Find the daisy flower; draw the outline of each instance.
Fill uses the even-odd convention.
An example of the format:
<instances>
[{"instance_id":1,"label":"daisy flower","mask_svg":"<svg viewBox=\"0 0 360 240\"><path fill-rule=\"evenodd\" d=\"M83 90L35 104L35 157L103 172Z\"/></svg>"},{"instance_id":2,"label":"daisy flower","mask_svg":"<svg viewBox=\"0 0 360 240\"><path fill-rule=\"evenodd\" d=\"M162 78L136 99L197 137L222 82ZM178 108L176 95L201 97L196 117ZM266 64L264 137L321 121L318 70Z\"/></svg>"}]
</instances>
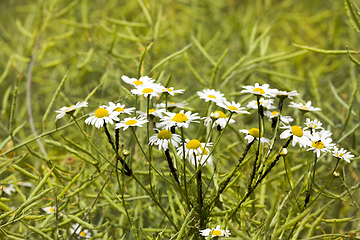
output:
<instances>
[{"instance_id":1,"label":"daisy flower","mask_svg":"<svg viewBox=\"0 0 360 240\"><path fill-rule=\"evenodd\" d=\"M184 113L184 110L182 110L178 113L165 112L165 114L168 116L164 116L161 120L162 122L157 124L157 127L162 128L162 127L167 128L171 128L172 126L183 127L188 128L190 122L200 122L196 120L200 119L200 117L196 115L198 115L198 113L191 114L191 111L186 111L188 112Z\"/></svg>"},{"instance_id":2,"label":"daisy flower","mask_svg":"<svg viewBox=\"0 0 360 240\"><path fill-rule=\"evenodd\" d=\"M181 93L181 94L186 90L182 89L178 90L174 90L174 89L173 87L167 88L163 87L162 90L163 93L166 93L172 96L176 95L174 94L177 93Z\"/></svg>"},{"instance_id":3,"label":"daisy flower","mask_svg":"<svg viewBox=\"0 0 360 240\"><path fill-rule=\"evenodd\" d=\"M88 103L86 102L79 102L74 105L67 107L63 107L58 110L55 110L55 112L59 113L56 117L56 119L60 119L66 115L64 114L71 114L77 109L83 107L88 107Z\"/></svg>"},{"instance_id":4,"label":"daisy flower","mask_svg":"<svg viewBox=\"0 0 360 240\"><path fill-rule=\"evenodd\" d=\"M277 98L282 99L288 98L293 99L294 96L298 96L300 95L296 90L289 92L285 91L281 91L278 90L274 91L274 94Z\"/></svg>"},{"instance_id":5,"label":"daisy flower","mask_svg":"<svg viewBox=\"0 0 360 240\"><path fill-rule=\"evenodd\" d=\"M49 206L51 207L46 207L41 209L47 213L45 214L50 214L54 212L55 212L56 208L55 206Z\"/></svg>"},{"instance_id":6,"label":"daisy flower","mask_svg":"<svg viewBox=\"0 0 360 240\"><path fill-rule=\"evenodd\" d=\"M138 86L136 86L136 88L131 90L131 93L141 96L139 95L146 97L150 96L150 100L153 97L157 97L160 95L158 94L162 92L163 85L162 87L160 84L148 83L149 84L145 84Z\"/></svg>"},{"instance_id":7,"label":"daisy flower","mask_svg":"<svg viewBox=\"0 0 360 240\"><path fill-rule=\"evenodd\" d=\"M280 134L280 138L283 139L290 138L288 137L293 136L292 143L293 146L295 146L298 142L300 147L306 147L311 145L311 143L309 139L309 135L310 135L309 131L304 131L298 126L289 126L291 125L285 126L285 125L279 128L288 129L286 130Z\"/></svg>"},{"instance_id":8,"label":"daisy flower","mask_svg":"<svg viewBox=\"0 0 360 240\"><path fill-rule=\"evenodd\" d=\"M132 127L136 126L140 127L147 122L148 122L145 117L141 116L137 116L139 117L132 117L126 118L118 123L115 124L115 129L122 128L124 132L128 127Z\"/></svg>"},{"instance_id":9,"label":"daisy flower","mask_svg":"<svg viewBox=\"0 0 360 240\"><path fill-rule=\"evenodd\" d=\"M289 107L296 108L297 108L305 112L314 111L319 111L322 109L311 106L311 101L309 101L304 105L301 103L298 104L293 102L290 103Z\"/></svg>"},{"instance_id":10,"label":"daisy flower","mask_svg":"<svg viewBox=\"0 0 360 240\"><path fill-rule=\"evenodd\" d=\"M171 110L177 107L180 108L185 108L183 107L189 104L184 101L180 103L170 102L168 102L167 105L168 110ZM159 103L161 104L156 104L156 106L155 106L157 109L162 108L166 108L166 107L165 103Z\"/></svg>"},{"instance_id":11,"label":"daisy flower","mask_svg":"<svg viewBox=\"0 0 360 240\"><path fill-rule=\"evenodd\" d=\"M245 139L248 140L248 143L252 142L255 138L259 141L259 129L257 128L253 128L249 130L243 129L238 131L246 134ZM270 146L271 140L263 137L262 137L260 138L260 142L269 144Z\"/></svg>"},{"instance_id":12,"label":"daisy flower","mask_svg":"<svg viewBox=\"0 0 360 240\"><path fill-rule=\"evenodd\" d=\"M275 109L276 107L272 105L274 101L273 99L267 99L261 98L259 101L260 105L264 108L262 109ZM254 109L258 109L258 105L257 100L252 100L254 101L250 101L246 107L249 108Z\"/></svg>"},{"instance_id":13,"label":"daisy flower","mask_svg":"<svg viewBox=\"0 0 360 240\"><path fill-rule=\"evenodd\" d=\"M177 146L181 143L181 139L180 135L176 134L172 134L169 130L161 130L161 131L154 135L150 137L149 142L150 145L158 145L159 150L163 149L165 152L169 147L169 141L175 147L179 147Z\"/></svg>"},{"instance_id":14,"label":"daisy flower","mask_svg":"<svg viewBox=\"0 0 360 240\"><path fill-rule=\"evenodd\" d=\"M309 136L309 138L311 142L310 148L307 149L307 151L313 150L317 155L318 159L320 157L320 153L323 152L328 152L332 150L335 144L333 143L331 138L327 136L320 136L320 134L318 133L313 133L313 134Z\"/></svg>"},{"instance_id":15,"label":"daisy flower","mask_svg":"<svg viewBox=\"0 0 360 240\"><path fill-rule=\"evenodd\" d=\"M70 229L70 233L73 234L75 232L78 236L82 238L89 239L91 238L91 232L87 229L82 230L82 227L77 223L76 223L72 225Z\"/></svg>"},{"instance_id":16,"label":"daisy flower","mask_svg":"<svg viewBox=\"0 0 360 240\"><path fill-rule=\"evenodd\" d=\"M123 81L136 87L137 86L139 86L150 83L152 83L156 80L149 78L151 77L145 76L140 77L140 79L132 78L128 78L130 77L124 75L121 77Z\"/></svg>"},{"instance_id":17,"label":"daisy flower","mask_svg":"<svg viewBox=\"0 0 360 240\"><path fill-rule=\"evenodd\" d=\"M223 129L228 121L229 119L229 124L231 124L235 123L235 120L227 118L225 114L221 111L216 111L212 113L211 112L210 117L208 117L202 118L206 120L204 122L205 126L207 126L213 121L214 121L212 127L212 128L220 126L218 127L221 129Z\"/></svg>"},{"instance_id":18,"label":"daisy flower","mask_svg":"<svg viewBox=\"0 0 360 240\"><path fill-rule=\"evenodd\" d=\"M221 101L222 101L226 100L224 96L225 95L218 91L216 91L213 89L205 89L202 91L203 92L199 91L197 93L200 99L204 99L206 102L211 101L217 103Z\"/></svg>"},{"instance_id":19,"label":"daisy flower","mask_svg":"<svg viewBox=\"0 0 360 240\"><path fill-rule=\"evenodd\" d=\"M233 113L240 113L251 114L247 111L245 111L245 107L241 107L241 104L234 101L230 102L225 100L221 102L218 102L217 104L218 106L223 108Z\"/></svg>"},{"instance_id":20,"label":"daisy flower","mask_svg":"<svg viewBox=\"0 0 360 240\"><path fill-rule=\"evenodd\" d=\"M332 134L330 131L326 130L322 129L324 130L322 130L319 132L319 136L322 137L326 138L331 136Z\"/></svg>"},{"instance_id":21,"label":"daisy flower","mask_svg":"<svg viewBox=\"0 0 360 240\"><path fill-rule=\"evenodd\" d=\"M278 118L280 115L280 121L284 123L288 124L294 120L294 119L289 116L283 116L277 111L269 112L271 111L267 111L263 114L265 114L265 116L269 117L269 120L271 120L275 118Z\"/></svg>"},{"instance_id":22,"label":"daisy flower","mask_svg":"<svg viewBox=\"0 0 360 240\"><path fill-rule=\"evenodd\" d=\"M264 84L260 86L258 83L255 83L255 86L247 85L249 86L244 86L242 87L246 89L244 90L242 90L241 93L251 93L256 96L269 97L273 97L274 95L275 97L274 92L278 90L274 89L270 89L269 87L269 84Z\"/></svg>"},{"instance_id":23,"label":"daisy flower","mask_svg":"<svg viewBox=\"0 0 360 240\"><path fill-rule=\"evenodd\" d=\"M101 106L108 109L107 110L111 113L110 114L117 116L124 113L131 115L132 113L135 109L135 107L129 108L125 108L125 105L123 105L119 103L114 104L113 102L109 102L109 106Z\"/></svg>"},{"instance_id":24,"label":"daisy flower","mask_svg":"<svg viewBox=\"0 0 360 240\"><path fill-rule=\"evenodd\" d=\"M216 237L229 237L231 234L229 230L224 230L220 229L220 225L216 225L218 226L215 228L200 230L200 235L204 236L206 237L211 236L211 238Z\"/></svg>"},{"instance_id":25,"label":"daisy flower","mask_svg":"<svg viewBox=\"0 0 360 240\"><path fill-rule=\"evenodd\" d=\"M10 196L12 193L12 192L16 192L16 189L15 189L13 184L11 184L6 187L2 185L0 185L0 190L4 192L8 195Z\"/></svg>"},{"instance_id":26,"label":"daisy flower","mask_svg":"<svg viewBox=\"0 0 360 240\"><path fill-rule=\"evenodd\" d=\"M162 118L163 117L163 113L167 110L163 109L152 109L154 108L150 109L146 112L138 111L139 114L145 117L147 116L147 113L148 111L150 116Z\"/></svg>"},{"instance_id":27,"label":"daisy flower","mask_svg":"<svg viewBox=\"0 0 360 240\"><path fill-rule=\"evenodd\" d=\"M355 156L351 154L351 153L344 149L343 148L339 149L335 146L334 147L332 153L333 156L340 160L342 159L349 163L350 163L350 160Z\"/></svg>"},{"instance_id":28,"label":"daisy flower","mask_svg":"<svg viewBox=\"0 0 360 240\"><path fill-rule=\"evenodd\" d=\"M322 126L322 123L316 119L314 120L310 120L310 118L306 118L306 123L305 121L306 128L305 126L304 130L309 129L311 129L312 132L319 129L324 129L320 126Z\"/></svg>"},{"instance_id":29,"label":"daisy flower","mask_svg":"<svg viewBox=\"0 0 360 240\"><path fill-rule=\"evenodd\" d=\"M211 164L213 159L205 157L205 155L208 156L210 150L207 148L212 146L212 143L202 143L196 139L188 140L190 139L185 139L185 158L188 158L190 162L191 162L194 166L196 162L198 165L201 155L203 155L200 164L205 164L205 160L207 159L206 165L207 164ZM183 146L180 146L177 150L177 153L182 159L183 155ZM198 157L195 162L194 155L197 157L198 155Z\"/></svg>"},{"instance_id":30,"label":"daisy flower","mask_svg":"<svg viewBox=\"0 0 360 240\"><path fill-rule=\"evenodd\" d=\"M104 123L107 123L114 124L114 121L119 121L119 118L114 114L112 112L113 109L109 109L109 108L105 106L101 106L94 112L96 113L92 113L90 117L88 117L85 121L85 123L91 125L95 125L95 127L99 129L99 128L104 126Z\"/></svg>"}]
</instances>

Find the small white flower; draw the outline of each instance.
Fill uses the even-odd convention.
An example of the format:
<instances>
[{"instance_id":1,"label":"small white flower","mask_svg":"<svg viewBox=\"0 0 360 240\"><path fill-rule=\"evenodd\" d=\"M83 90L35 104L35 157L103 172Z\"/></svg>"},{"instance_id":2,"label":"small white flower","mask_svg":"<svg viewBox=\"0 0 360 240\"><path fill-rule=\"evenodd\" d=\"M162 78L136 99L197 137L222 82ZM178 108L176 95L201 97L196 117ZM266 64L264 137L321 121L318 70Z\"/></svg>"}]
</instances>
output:
<instances>
[{"instance_id":1,"label":"small white flower","mask_svg":"<svg viewBox=\"0 0 360 240\"><path fill-rule=\"evenodd\" d=\"M257 96L268 97L273 97L275 96L274 92L278 90L274 89L270 89L269 87L269 84L264 84L261 86L257 83L255 83L255 86L247 85L249 86L244 86L242 87L246 89L244 90L242 90L241 93L250 93Z\"/></svg>"},{"instance_id":2,"label":"small white flower","mask_svg":"<svg viewBox=\"0 0 360 240\"><path fill-rule=\"evenodd\" d=\"M173 109L177 107L180 108L185 108L183 107L189 104L184 101L180 103L170 102L168 102L167 105L168 110L169 110ZM166 108L166 104L164 103L159 103L161 104L156 104L155 106L157 109L162 108Z\"/></svg>"},{"instance_id":3,"label":"small white flower","mask_svg":"<svg viewBox=\"0 0 360 240\"><path fill-rule=\"evenodd\" d=\"M148 122L145 117L139 116L137 117L132 117L126 118L118 123L115 124L115 129L122 128L124 132L128 127L132 127L136 126L140 127L147 122Z\"/></svg>"},{"instance_id":4,"label":"small white flower","mask_svg":"<svg viewBox=\"0 0 360 240\"><path fill-rule=\"evenodd\" d=\"M223 108L233 113L238 113L251 114L247 111L245 111L245 107L241 107L241 104L234 101L230 102L225 100L221 102L218 102L217 104L218 106Z\"/></svg>"},{"instance_id":5,"label":"small white flower","mask_svg":"<svg viewBox=\"0 0 360 240\"><path fill-rule=\"evenodd\" d=\"M332 155L337 158L340 159L342 159L349 163L350 163L350 159L351 161L354 156L354 155L350 154L352 153L342 148L340 149L338 149L335 145L334 148L332 152Z\"/></svg>"},{"instance_id":6,"label":"small white flower","mask_svg":"<svg viewBox=\"0 0 360 240\"><path fill-rule=\"evenodd\" d=\"M60 119L66 115L64 114L69 114L74 112L77 109L83 107L88 107L88 103L86 102L79 102L74 105L67 107L63 107L58 110L55 110L55 112L59 113L56 117L56 119Z\"/></svg>"},{"instance_id":7,"label":"small white flower","mask_svg":"<svg viewBox=\"0 0 360 240\"><path fill-rule=\"evenodd\" d=\"M123 81L136 87L137 86L139 86L150 83L152 83L156 80L149 78L151 77L146 76L140 77L140 79L139 80L135 78L130 78L124 75L121 77Z\"/></svg>"},{"instance_id":8,"label":"small white flower","mask_svg":"<svg viewBox=\"0 0 360 240\"><path fill-rule=\"evenodd\" d=\"M91 238L91 232L87 229L82 230L82 227L77 223L76 223L72 225L70 229L70 233L73 234L75 232L78 236L82 238L89 239Z\"/></svg>"},{"instance_id":9,"label":"small white flower","mask_svg":"<svg viewBox=\"0 0 360 240\"><path fill-rule=\"evenodd\" d=\"M129 108L125 108L125 105L118 103L114 104L113 102L109 102L109 106L102 106L102 107L107 109L111 115L119 116L121 114L125 113L131 115L132 113L135 109L135 107Z\"/></svg>"},{"instance_id":10,"label":"small white flower","mask_svg":"<svg viewBox=\"0 0 360 240\"><path fill-rule=\"evenodd\" d=\"M177 146L181 143L181 139L180 135L176 134L172 134L169 130L161 130L156 134L150 137L149 142L150 145L157 145L159 146L159 150L163 149L165 152L169 147L169 141L175 147L179 147Z\"/></svg>"},{"instance_id":11,"label":"small white flower","mask_svg":"<svg viewBox=\"0 0 360 240\"><path fill-rule=\"evenodd\" d=\"M318 131L319 136L325 138L330 137L332 134L330 131L322 129L319 133Z\"/></svg>"},{"instance_id":12,"label":"small white flower","mask_svg":"<svg viewBox=\"0 0 360 240\"><path fill-rule=\"evenodd\" d=\"M283 126L279 128L288 129L286 130L280 134L280 138L283 139L290 138L288 137L293 136L292 143L293 146L295 146L298 142L300 147L306 147L311 145L311 143L309 139L310 132L308 131L304 131L298 126L293 126L287 125L289 126Z\"/></svg>"},{"instance_id":13,"label":"small white flower","mask_svg":"<svg viewBox=\"0 0 360 240\"><path fill-rule=\"evenodd\" d=\"M163 87L165 88L162 88L162 92L165 93L170 94L168 95L174 96L176 92L177 93L181 93L181 94L186 90L182 89L178 90L174 90L174 89L173 87L167 88Z\"/></svg>"},{"instance_id":14,"label":"small white flower","mask_svg":"<svg viewBox=\"0 0 360 240\"><path fill-rule=\"evenodd\" d=\"M164 109L149 109L149 111L148 111L150 116L158 117L161 118L163 117L163 113L167 111ZM137 113L138 113L142 116L146 117L147 116L147 112L137 111Z\"/></svg>"},{"instance_id":15,"label":"small white flower","mask_svg":"<svg viewBox=\"0 0 360 240\"><path fill-rule=\"evenodd\" d=\"M190 139L185 139L185 158L189 158L188 159L193 165L197 165L200 163L201 165L208 164L212 164L212 158L210 157L208 158L210 150L207 148L212 146L212 143L202 143L196 139L188 140ZM183 147L184 146L180 145L177 150L177 154L182 158L183 158ZM195 162L194 156L195 154L196 160ZM200 156L203 155L202 157ZM205 162L206 159L206 164Z\"/></svg>"},{"instance_id":16,"label":"small white flower","mask_svg":"<svg viewBox=\"0 0 360 240\"><path fill-rule=\"evenodd\" d=\"M220 225L216 225L218 226L215 228L201 230L199 231L201 235L207 237L207 236L211 236L211 238L218 237L229 237L231 234L229 230L224 230L220 229Z\"/></svg>"},{"instance_id":17,"label":"small white flower","mask_svg":"<svg viewBox=\"0 0 360 240\"><path fill-rule=\"evenodd\" d=\"M280 121L284 123L288 124L294 120L294 119L289 116L283 116L277 111L269 112L271 111L267 111L263 114L265 114L265 116L269 117L269 121L270 120L274 118L276 118L280 116Z\"/></svg>"},{"instance_id":18,"label":"small white flower","mask_svg":"<svg viewBox=\"0 0 360 240\"><path fill-rule=\"evenodd\" d=\"M147 97L149 96L151 100L152 97L158 97L159 95L162 91L163 86L161 84L147 83L149 84L145 84L138 86L136 86L136 88L131 90L131 94L132 93L136 95Z\"/></svg>"},{"instance_id":19,"label":"small white flower","mask_svg":"<svg viewBox=\"0 0 360 240\"><path fill-rule=\"evenodd\" d=\"M305 112L314 111L319 111L322 109L311 106L311 101L309 101L304 105L301 103L298 104L293 102L290 103L289 107L296 108L297 108Z\"/></svg>"},{"instance_id":20,"label":"small white flower","mask_svg":"<svg viewBox=\"0 0 360 240\"><path fill-rule=\"evenodd\" d=\"M217 103L226 100L224 96L225 95L218 91L216 91L213 89L205 89L201 92L202 91L198 91L197 93L200 99L204 99L206 102L211 101Z\"/></svg>"},{"instance_id":21,"label":"small white flower","mask_svg":"<svg viewBox=\"0 0 360 240\"><path fill-rule=\"evenodd\" d=\"M314 131L320 129L324 129L320 126L322 126L322 123L316 119L314 120L310 120L310 118L306 118L306 123L305 121L306 128L305 126L304 130L309 129L313 130Z\"/></svg>"},{"instance_id":22,"label":"small white flower","mask_svg":"<svg viewBox=\"0 0 360 240\"><path fill-rule=\"evenodd\" d=\"M311 142L310 148L307 149L307 151L313 150L317 155L318 159L320 156L321 152L328 152L332 150L335 144L330 142L332 142L332 139L327 136L320 136L320 134L318 133L313 133L313 134L309 136L309 138Z\"/></svg>"},{"instance_id":23,"label":"small white flower","mask_svg":"<svg viewBox=\"0 0 360 240\"><path fill-rule=\"evenodd\" d=\"M261 98L259 101L260 105L266 110L267 109L275 109L276 107L272 105L274 101L273 99L267 99ZM249 108L254 109L258 109L257 100L252 100L254 101L250 101L246 107Z\"/></svg>"},{"instance_id":24,"label":"small white flower","mask_svg":"<svg viewBox=\"0 0 360 240\"><path fill-rule=\"evenodd\" d=\"M253 128L249 130L243 129L239 130L239 132L247 134L246 135L244 139L248 140L248 143L252 142L255 138L259 141L259 129L257 128ZM271 140L263 137L262 137L260 138L260 142L269 144L270 146Z\"/></svg>"},{"instance_id":25,"label":"small white flower","mask_svg":"<svg viewBox=\"0 0 360 240\"><path fill-rule=\"evenodd\" d=\"M191 111L186 111L188 112L184 113L184 110L182 110L178 113L165 112L165 114L168 116L164 116L161 120L162 122L157 124L157 127L160 128L170 128L173 126L189 128L188 127L191 122L200 122L196 120L200 119L200 117L196 115L198 115L198 113L191 114Z\"/></svg>"},{"instance_id":26,"label":"small white flower","mask_svg":"<svg viewBox=\"0 0 360 240\"><path fill-rule=\"evenodd\" d=\"M288 98L293 99L294 96L298 96L301 94L297 93L297 91L296 90L289 92L285 91L281 91L277 90L275 91L274 92L275 96L280 99Z\"/></svg>"},{"instance_id":27,"label":"small white flower","mask_svg":"<svg viewBox=\"0 0 360 240\"><path fill-rule=\"evenodd\" d=\"M51 207L46 207L41 209L47 213L45 214L50 214L54 212L55 212L56 208L55 206L49 206Z\"/></svg>"},{"instance_id":28,"label":"small white flower","mask_svg":"<svg viewBox=\"0 0 360 240\"><path fill-rule=\"evenodd\" d=\"M6 187L2 185L0 185L0 190L4 192L8 195L10 196L12 193L12 192L16 192L16 189L15 189L13 184L11 184Z\"/></svg>"},{"instance_id":29,"label":"small white flower","mask_svg":"<svg viewBox=\"0 0 360 240\"><path fill-rule=\"evenodd\" d=\"M231 124L235 123L235 120L227 118L225 114L221 111L216 111L212 113L211 112L210 117L208 117L202 118L206 120L204 122L205 126L208 126L209 123L213 121L213 123L212 128L220 126L219 127L220 129L224 129L224 126L225 128L227 122L229 121L229 124Z\"/></svg>"},{"instance_id":30,"label":"small white flower","mask_svg":"<svg viewBox=\"0 0 360 240\"><path fill-rule=\"evenodd\" d=\"M92 113L90 117L88 117L85 121L85 123L91 125L95 125L95 127L99 129L99 128L104 126L104 123L107 123L114 124L114 121L119 121L119 118L115 115L117 114L111 114L112 112L112 110L105 106L101 106L94 112L96 113Z\"/></svg>"}]
</instances>

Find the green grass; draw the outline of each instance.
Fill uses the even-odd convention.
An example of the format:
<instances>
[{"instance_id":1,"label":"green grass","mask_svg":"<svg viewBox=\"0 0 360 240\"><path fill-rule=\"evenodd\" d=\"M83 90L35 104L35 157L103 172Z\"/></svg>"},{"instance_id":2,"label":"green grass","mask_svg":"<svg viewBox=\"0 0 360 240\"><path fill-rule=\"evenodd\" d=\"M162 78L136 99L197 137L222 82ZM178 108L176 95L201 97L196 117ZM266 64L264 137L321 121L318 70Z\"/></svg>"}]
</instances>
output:
<instances>
[{"instance_id":1,"label":"green grass","mask_svg":"<svg viewBox=\"0 0 360 240\"><path fill-rule=\"evenodd\" d=\"M218 225L231 231L233 239L344 239L359 236L359 149L358 145L359 131L358 51L358 31L360 27L357 7L351 0L339 1L278 1L262 0L248 1L182 0L92 1L88 0L62 1L10 1L0 1L0 151L0 185L8 186L9 182L31 182L32 188L15 184L16 191L9 195L3 192L0 201L0 239L69 239L71 224L78 223L91 231L95 239L199 239L198 230ZM282 158L246 200L245 198L256 152L256 142L225 191L206 211L199 211L197 193L199 185L195 176L187 186L190 193L187 197L183 186L179 189L173 179L164 155L154 147L152 153L155 169L149 170L149 165L130 131L120 131L121 154L132 167L135 177L129 177L113 169L115 155L103 129L99 130L84 123L88 114L110 101L137 107L137 111L147 111L146 98L136 98L130 93L131 87L121 80L122 75L136 78L148 76L165 85L186 91L170 99L176 102L187 101L186 110L197 112L202 117L218 108L198 98L196 92L211 87L244 106L256 97L240 93L242 86L268 83L273 88L289 91L297 90L301 95L293 101L312 101L313 106L320 107L323 111L308 113L306 117L319 119L332 134L333 141L356 156L350 164L341 161L336 171L340 175L327 184L337 160L329 153L318 159L311 193L312 201L318 190L326 185L320 197L308 208L298 208L296 200L303 205L311 178L305 173L313 170L314 158L306 151L291 147L285 163ZM210 202L224 179L232 172L247 145L238 129L248 129L259 126L256 110L250 115L234 116L236 123L227 127L213 153L216 169L206 166L202 170L203 191L208 188L204 198L205 205ZM86 100L90 106L76 112L79 128L68 115L55 122L55 110ZM195 124L184 130L186 138L205 141L209 128ZM148 157L146 125L135 130ZM292 116L297 124L304 122L299 113L288 107L286 99L283 114ZM268 167L285 141L279 139L264 166ZM41 207L57 205L58 214L45 215ZM177 164L179 175L183 174L182 161L172 155ZM192 167L188 166L187 180L195 173ZM266 134L269 138L272 132L266 119ZM129 156L122 155L122 150L130 150ZM214 132L212 142L216 141L218 134ZM163 102L165 97L150 102ZM189 202L194 202L195 208L190 207ZM115 130L109 127L112 137Z\"/></svg>"}]
</instances>

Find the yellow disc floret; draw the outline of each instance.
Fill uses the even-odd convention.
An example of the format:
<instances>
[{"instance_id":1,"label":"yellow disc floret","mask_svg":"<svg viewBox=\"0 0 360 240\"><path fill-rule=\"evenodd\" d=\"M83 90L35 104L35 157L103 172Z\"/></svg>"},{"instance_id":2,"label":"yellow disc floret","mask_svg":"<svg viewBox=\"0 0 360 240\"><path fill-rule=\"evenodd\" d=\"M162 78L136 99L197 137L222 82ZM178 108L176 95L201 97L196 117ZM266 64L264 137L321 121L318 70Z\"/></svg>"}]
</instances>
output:
<instances>
[{"instance_id":1,"label":"yellow disc floret","mask_svg":"<svg viewBox=\"0 0 360 240\"><path fill-rule=\"evenodd\" d=\"M154 90L151 88L144 88L142 92L142 93L147 94L148 93L152 93Z\"/></svg>"},{"instance_id":2,"label":"yellow disc floret","mask_svg":"<svg viewBox=\"0 0 360 240\"><path fill-rule=\"evenodd\" d=\"M86 235L84 231L81 231L79 235L83 237L86 237Z\"/></svg>"},{"instance_id":3,"label":"yellow disc floret","mask_svg":"<svg viewBox=\"0 0 360 240\"><path fill-rule=\"evenodd\" d=\"M279 113L278 111L273 111L272 114L275 118Z\"/></svg>"},{"instance_id":4,"label":"yellow disc floret","mask_svg":"<svg viewBox=\"0 0 360 240\"><path fill-rule=\"evenodd\" d=\"M150 109L146 112L150 114L156 111L155 110L155 109Z\"/></svg>"},{"instance_id":5,"label":"yellow disc floret","mask_svg":"<svg viewBox=\"0 0 360 240\"><path fill-rule=\"evenodd\" d=\"M170 139L172 136L171 132L170 132L167 130L162 130L158 133L157 138L162 139Z\"/></svg>"},{"instance_id":6,"label":"yellow disc floret","mask_svg":"<svg viewBox=\"0 0 360 240\"><path fill-rule=\"evenodd\" d=\"M124 110L124 108L118 107L114 109L114 111L121 112L125 111Z\"/></svg>"},{"instance_id":7,"label":"yellow disc floret","mask_svg":"<svg viewBox=\"0 0 360 240\"><path fill-rule=\"evenodd\" d=\"M296 126L292 126L291 129L291 130L293 134L294 135L298 137L302 137L303 135L303 131L300 127Z\"/></svg>"},{"instance_id":8,"label":"yellow disc floret","mask_svg":"<svg viewBox=\"0 0 360 240\"><path fill-rule=\"evenodd\" d=\"M265 94L265 91L261 88L254 88L253 91L256 95L256 93Z\"/></svg>"},{"instance_id":9,"label":"yellow disc floret","mask_svg":"<svg viewBox=\"0 0 360 240\"><path fill-rule=\"evenodd\" d=\"M130 120L128 120L125 124L129 126L131 126L137 123L137 121L132 119Z\"/></svg>"},{"instance_id":10,"label":"yellow disc floret","mask_svg":"<svg viewBox=\"0 0 360 240\"><path fill-rule=\"evenodd\" d=\"M222 233L221 230L213 230L212 235L213 236L221 236Z\"/></svg>"},{"instance_id":11,"label":"yellow disc floret","mask_svg":"<svg viewBox=\"0 0 360 240\"><path fill-rule=\"evenodd\" d=\"M233 106L228 106L228 109L231 111L239 111L239 109L237 107Z\"/></svg>"},{"instance_id":12,"label":"yellow disc floret","mask_svg":"<svg viewBox=\"0 0 360 240\"><path fill-rule=\"evenodd\" d=\"M186 148L189 149L196 149L200 147L201 145L201 144L198 140L194 139L190 140L186 145Z\"/></svg>"},{"instance_id":13,"label":"yellow disc floret","mask_svg":"<svg viewBox=\"0 0 360 240\"><path fill-rule=\"evenodd\" d=\"M182 113L177 113L173 118L172 120L179 123L184 123L184 122L188 121L188 119L186 115Z\"/></svg>"},{"instance_id":14,"label":"yellow disc floret","mask_svg":"<svg viewBox=\"0 0 360 240\"><path fill-rule=\"evenodd\" d=\"M257 138L259 138L259 129L257 128L253 128L249 130L249 134L254 137Z\"/></svg>"},{"instance_id":15,"label":"yellow disc floret","mask_svg":"<svg viewBox=\"0 0 360 240\"><path fill-rule=\"evenodd\" d=\"M325 147L324 143L320 140L316 141L313 141L312 143L312 147L319 149L323 149Z\"/></svg>"},{"instance_id":16,"label":"yellow disc floret","mask_svg":"<svg viewBox=\"0 0 360 240\"><path fill-rule=\"evenodd\" d=\"M207 95L207 97L215 99L217 98L213 95Z\"/></svg>"},{"instance_id":17,"label":"yellow disc floret","mask_svg":"<svg viewBox=\"0 0 360 240\"><path fill-rule=\"evenodd\" d=\"M133 82L134 84L138 86L138 85L142 85L144 83L142 82L143 81L137 80Z\"/></svg>"},{"instance_id":18,"label":"yellow disc floret","mask_svg":"<svg viewBox=\"0 0 360 240\"><path fill-rule=\"evenodd\" d=\"M95 117L99 118L108 117L109 115L109 113L106 109L102 108L98 108L95 112Z\"/></svg>"}]
</instances>

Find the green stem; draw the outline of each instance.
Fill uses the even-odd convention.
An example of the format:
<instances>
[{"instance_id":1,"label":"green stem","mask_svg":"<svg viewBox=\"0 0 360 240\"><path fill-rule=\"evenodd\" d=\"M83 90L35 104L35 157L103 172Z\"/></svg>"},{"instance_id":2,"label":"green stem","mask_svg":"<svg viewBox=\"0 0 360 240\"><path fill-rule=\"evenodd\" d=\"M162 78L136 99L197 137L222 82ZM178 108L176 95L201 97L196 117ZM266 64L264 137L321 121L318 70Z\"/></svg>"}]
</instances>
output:
<instances>
[{"instance_id":1,"label":"green stem","mask_svg":"<svg viewBox=\"0 0 360 240\"><path fill-rule=\"evenodd\" d=\"M184 177L183 175L184 186L184 190L187 206L190 211L191 207L190 209L190 203L188 195L187 187L186 174L186 167L185 150L185 141L183 129L181 126L180 130L181 129L182 144L183 152L183 171Z\"/></svg>"}]
</instances>

